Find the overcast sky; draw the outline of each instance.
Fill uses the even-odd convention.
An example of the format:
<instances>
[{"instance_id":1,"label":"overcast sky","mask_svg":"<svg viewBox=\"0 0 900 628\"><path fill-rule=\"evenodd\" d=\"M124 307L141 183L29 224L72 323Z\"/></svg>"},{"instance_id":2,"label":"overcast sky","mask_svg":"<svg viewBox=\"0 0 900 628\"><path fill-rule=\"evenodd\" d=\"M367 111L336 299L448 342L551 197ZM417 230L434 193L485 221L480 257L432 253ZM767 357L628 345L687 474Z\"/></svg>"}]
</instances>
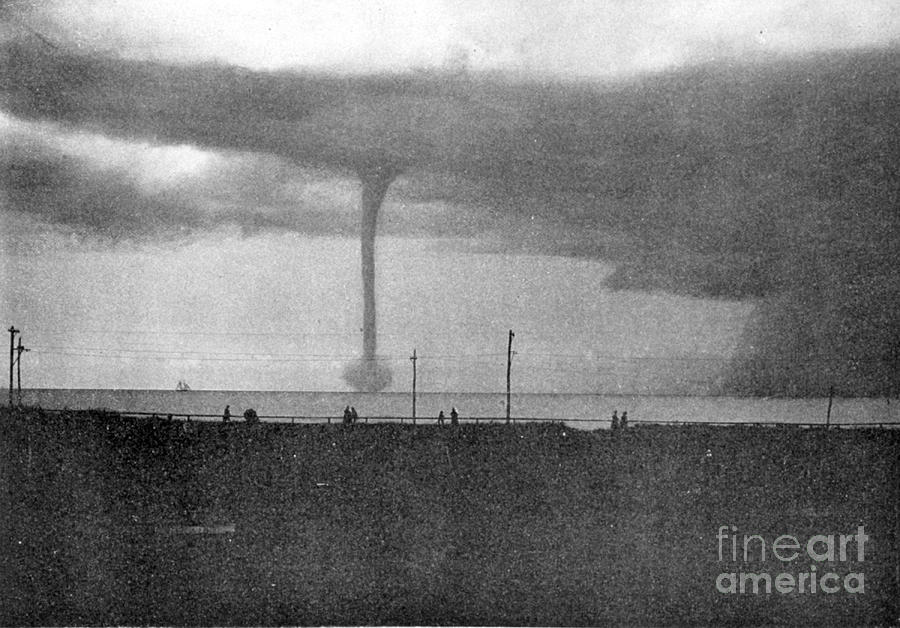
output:
<instances>
[{"instance_id":1,"label":"overcast sky","mask_svg":"<svg viewBox=\"0 0 900 628\"><path fill-rule=\"evenodd\" d=\"M680 65L762 54L793 54L824 50L885 45L896 41L900 32L900 7L892 0L874 0L850 3L821 0L695 1L683 0L619 1L497 0L493 1L409 0L374 1L312 0L301 2L223 0L159 1L60 0L36 3L11 3L11 13L23 9L22 19L53 37L77 46L135 57L191 63L213 59L257 69L297 67L350 71L371 71L442 67L466 63L473 70L503 70L566 76L612 76L665 69Z\"/></svg>"}]
</instances>

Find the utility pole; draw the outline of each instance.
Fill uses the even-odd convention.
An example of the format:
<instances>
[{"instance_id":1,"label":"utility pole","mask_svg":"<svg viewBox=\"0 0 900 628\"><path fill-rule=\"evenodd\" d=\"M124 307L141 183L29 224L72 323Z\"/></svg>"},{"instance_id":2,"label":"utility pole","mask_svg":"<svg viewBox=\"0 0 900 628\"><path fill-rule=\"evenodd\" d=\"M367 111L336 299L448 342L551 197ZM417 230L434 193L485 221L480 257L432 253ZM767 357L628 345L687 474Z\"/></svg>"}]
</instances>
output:
<instances>
[{"instance_id":1,"label":"utility pole","mask_svg":"<svg viewBox=\"0 0 900 628\"><path fill-rule=\"evenodd\" d=\"M830 386L829 391L829 399L826 420L826 428L830 427L830 419L832 407L833 398L834 394L834 386Z\"/></svg>"},{"instance_id":2,"label":"utility pole","mask_svg":"<svg viewBox=\"0 0 900 628\"><path fill-rule=\"evenodd\" d=\"M415 347L413 353L410 359L412 363L413 368L412 389L412 418L413 424L415 424L416 416L416 367L417 359L416 350Z\"/></svg>"},{"instance_id":3,"label":"utility pole","mask_svg":"<svg viewBox=\"0 0 900 628\"><path fill-rule=\"evenodd\" d=\"M9 406L13 407L13 371L15 360L15 335L19 333L19 330L15 329L13 325L8 330L10 334L10 351L9 374Z\"/></svg>"},{"instance_id":4,"label":"utility pole","mask_svg":"<svg viewBox=\"0 0 900 628\"><path fill-rule=\"evenodd\" d=\"M18 342L16 359L17 371L17 402L20 407L22 403L21 382L21 359L22 353L30 350L23 347L20 335Z\"/></svg>"},{"instance_id":5,"label":"utility pole","mask_svg":"<svg viewBox=\"0 0 900 628\"><path fill-rule=\"evenodd\" d=\"M510 408L511 392L511 366L512 350L511 350L514 334L512 330L509 331L508 350L507 372L506 379L507 388L506 411L506 423L509 424L511 420Z\"/></svg>"}]
</instances>

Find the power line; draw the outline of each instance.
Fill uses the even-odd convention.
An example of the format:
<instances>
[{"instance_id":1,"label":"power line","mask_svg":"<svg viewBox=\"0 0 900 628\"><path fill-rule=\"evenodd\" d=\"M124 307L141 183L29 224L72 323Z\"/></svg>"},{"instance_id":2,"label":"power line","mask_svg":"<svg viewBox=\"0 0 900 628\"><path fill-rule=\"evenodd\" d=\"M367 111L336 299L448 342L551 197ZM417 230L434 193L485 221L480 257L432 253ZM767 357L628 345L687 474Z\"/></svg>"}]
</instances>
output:
<instances>
[{"instance_id":1,"label":"power line","mask_svg":"<svg viewBox=\"0 0 900 628\"><path fill-rule=\"evenodd\" d=\"M102 348L74 346L70 347L62 346L38 345L34 347L44 353L79 351L111 353L157 354L178 355L229 356L264 356L318 358L351 358L357 356L336 354L312 354L278 353L263 351L250 352L228 351L223 352L168 349L154 349Z\"/></svg>"},{"instance_id":2,"label":"power line","mask_svg":"<svg viewBox=\"0 0 900 628\"><path fill-rule=\"evenodd\" d=\"M356 354L316 354L282 353L263 351L250 352L242 351L209 351L169 349L145 349L88 347L82 346L48 345L36 345L32 347L38 352L45 354L75 354L75 352L97 354L109 354L114 353L143 355L147 354L176 356L180 357L189 355L210 356L250 356L259 357L268 356L277 357L337 359L355 359L360 357ZM487 353L485 354L465 354L447 355L443 354L419 355L419 359L456 361L504 355L500 353ZM404 358L397 356L375 356L374 360L399 360Z\"/></svg>"},{"instance_id":3,"label":"power line","mask_svg":"<svg viewBox=\"0 0 900 628\"><path fill-rule=\"evenodd\" d=\"M159 354L130 354L126 352L80 352L46 351L35 350L36 354L69 357L88 357L109 359L158 360L216 362L255 362L259 363L280 362L333 362L351 359L359 359L359 356L337 356L312 358L308 357L268 357L261 354L256 357L247 356L239 357L195 357L183 355ZM397 361L405 359L397 357L376 357L371 359L375 361Z\"/></svg>"},{"instance_id":4,"label":"power line","mask_svg":"<svg viewBox=\"0 0 900 628\"><path fill-rule=\"evenodd\" d=\"M97 329L45 328L34 328L33 333L44 335L134 335L157 336L230 336L241 337L245 336L262 337L339 337L358 336L363 334L363 329L349 329L344 331L322 332L298 332L286 331L246 332L183 330L175 329L169 330ZM379 337L402 338L408 338L408 334L379 332Z\"/></svg>"},{"instance_id":5,"label":"power line","mask_svg":"<svg viewBox=\"0 0 900 628\"><path fill-rule=\"evenodd\" d=\"M625 355L583 354L562 354L540 353L516 352L517 357L526 358L549 357L570 360L589 360L593 361L602 360L656 361L725 361L733 359L731 356L710 356L707 354L701 354L693 356L643 356L639 355L629 356Z\"/></svg>"},{"instance_id":6,"label":"power line","mask_svg":"<svg viewBox=\"0 0 900 628\"><path fill-rule=\"evenodd\" d=\"M33 345L33 348L45 353L56 351L84 350L89 351L112 351L132 353L175 354L192 354L221 356L226 355L230 356L269 355L274 356L297 357L345 358L351 359L359 356L347 354L306 354L288 353L229 351L222 352L185 349L150 349L125 347L105 349L93 347L62 345ZM516 351L516 357L530 359L551 357L560 359L577 360L662 361L668 362L679 361L691 362L706 361L731 361L733 356L712 357L703 355L697 356L649 356L603 355L588 356L577 354L555 354L531 353ZM418 358L423 359L460 360L468 360L472 358L495 357L502 357L506 353L494 352L492 353L455 354L420 354ZM377 359L396 359L390 357Z\"/></svg>"},{"instance_id":7,"label":"power line","mask_svg":"<svg viewBox=\"0 0 900 628\"><path fill-rule=\"evenodd\" d=\"M106 329L88 329L84 330L68 329L39 329L34 329L34 333L49 335L87 335L91 334L102 335L137 335L160 336L250 336L258 337L262 336L277 337L329 337L355 335L361 334L363 330L349 330L341 332L234 332L183 330L128 330Z\"/></svg>"},{"instance_id":8,"label":"power line","mask_svg":"<svg viewBox=\"0 0 900 628\"><path fill-rule=\"evenodd\" d=\"M329 332L220 332L140 330L38 330L34 333L49 335L75 334L129 335L166 336L231 337L245 336L278 338L297 337L334 337L359 335L362 331ZM517 358L531 360L547 358L588 361L610 360L627 361L696 362L704 361L715 362L732 361L734 356L727 355L716 356L707 354L671 356L598 354L594 353L577 354L516 351ZM505 352L488 352L484 353L451 353L419 354L419 359L468 360L472 358L505 356ZM221 352L186 349L165 351L167 353L214 355L277 355L298 356L302 354L275 354L268 352ZM138 344L129 344L114 350L138 353L160 353L164 351L151 348L153 344L147 342ZM67 345L35 345L34 349L51 350L87 349L92 350L96 348ZM353 359L357 355L321 355L312 354L304 357L342 358ZM839 358L815 359L815 362L844 360ZM380 334L381 337L400 337L400 334ZM775 358L763 358L768 361L775 361ZM796 360L780 359L796 363Z\"/></svg>"},{"instance_id":9,"label":"power line","mask_svg":"<svg viewBox=\"0 0 900 628\"><path fill-rule=\"evenodd\" d=\"M313 354L258 352L226 352L187 350L107 348L74 346L70 347L54 345L34 345L29 349L40 355L132 359L161 359L203 361L222 361L325 362L360 359L359 354ZM600 359L611 363L576 369L538 364L530 364L528 368L533 369L566 372L598 372L602 370L615 369L623 363L653 362L658 363L699 363L730 362L736 360L758 361L763 364L780 365L838 365L855 362L855 358L837 357L829 358L825 357L801 359L785 357L724 356L720 357L696 356L620 356L598 356L594 362ZM428 361L459 362L470 365L495 366L496 362L484 360L485 357L501 357L501 353L484 353L486 354L430 355L418 354L417 359ZM383 355L368 359L379 361L406 361L409 356ZM543 358L544 356L516 351L517 358ZM585 359L584 356L572 355L568 359ZM554 358L563 359L563 354L554 354Z\"/></svg>"}]
</instances>

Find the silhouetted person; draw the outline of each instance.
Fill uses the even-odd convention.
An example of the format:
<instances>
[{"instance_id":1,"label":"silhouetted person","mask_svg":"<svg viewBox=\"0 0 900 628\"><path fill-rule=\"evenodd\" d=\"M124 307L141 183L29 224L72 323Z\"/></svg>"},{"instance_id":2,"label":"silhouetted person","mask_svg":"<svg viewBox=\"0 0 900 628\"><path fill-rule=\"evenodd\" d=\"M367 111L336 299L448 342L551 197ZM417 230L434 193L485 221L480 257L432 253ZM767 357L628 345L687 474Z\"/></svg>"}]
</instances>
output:
<instances>
[{"instance_id":1,"label":"silhouetted person","mask_svg":"<svg viewBox=\"0 0 900 628\"><path fill-rule=\"evenodd\" d=\"M458 417L459 416L457 411L455 407L454 406L451 410L451 425L456 426L459 424Z\"/></svg>"},{"instance_id":2,"label":"silhouetted person","mask_svg":"<svg viewBox=\"0 0 900 628\"><path fill-rule=\"evenodd\" d=\"M351 415L351 424L356 424L359 418L359 417L355 408L356 407L351 407L350 411Z\"/></svg>"},{"instance_id":3,"label":"silhouetted person","mask_svg":"<svg viewBox=\"0 0 900 628\"><path fill-rule=\"evenodd\" d=\"M350 424L352 421L352 415L349 404L345 409L343 413L343 423L346 424Z\"/></svg>"},{"instance_id":4,"label":"silhouetted person","mask_svg":"<svg viewBox=\"0 0 900 628\"><path fill-rule=\"evenodd\" d=\"M622 415L620 425L621 423L621 429L625 430L627 427L628 422L627 415L627 411L624 411Z\"/></svg>"},{"instance_id":5,"label":"silhouetted person","mask_svg":"<svg viewBox=\"0 0 900 628\"><path fill-rule=\"evenodd\" d=\"M445 416L443 410L441 410L437 418L438 424L439 426L443 426L445 421Z\"/></svg>"},{"instance_id":6,"label":"silhouetted person","mask_svg":"<svg viewBox=\"0 0 900 628\"><path fill-rule=\"evenodd\" d=\"M231 406L227 405L226 406L223 413L222 419L224 423L225 423L229 422L231 418L230 407Z\"/></svg>"},{"instance_id":7,"label":"silhouetted person","mask_svg":"<svg viewBox=\"0 0 900 628\"><path fill-rule=\"evenodd\" d=\"M617 410L614 410L612 415L611 422L611 427L612 431L617 431L619 428L619 418L617 412Z\"/></svg>"}]
</instances>

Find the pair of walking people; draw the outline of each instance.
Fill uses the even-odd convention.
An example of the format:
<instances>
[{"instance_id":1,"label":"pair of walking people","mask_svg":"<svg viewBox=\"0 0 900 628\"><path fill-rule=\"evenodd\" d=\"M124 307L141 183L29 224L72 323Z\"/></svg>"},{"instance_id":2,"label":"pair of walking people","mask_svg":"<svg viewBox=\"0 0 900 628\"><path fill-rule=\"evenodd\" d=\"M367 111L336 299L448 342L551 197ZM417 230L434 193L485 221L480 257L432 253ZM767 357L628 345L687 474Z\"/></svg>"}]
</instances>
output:
<instances>
[{"instance_id":1,"label":"pair of walking people","mask_svg":"<svg viewBox=\"0 0 900 628\"><path fill-rule=\"evenodd\" d=\"M451 425L455 426L459 423L458 419L459 415L455 407L452 407L450 415L451 421ZM443 426L445 422L445 415L442 409L437 417L438 425Z\"/></svg>"},{"instance_id":2,"label":"pair of walking people","mask_svg":"<svg viewBox=\"0 0 900 628\"><path fill-rule=\"evenodd\" d=\"M359 417L355 408L348 405L345 408L343 415L343 424L353 424L358 421Z\"/></svg>"},{"instance_id":3,"label":"pair of walking people","mask_svg":"<svg viewBox=\"0 0 900 628\"><path fill-rule=\"evenodd\" d=\"M628 414L625 410L619 418L616 410L614 410L612 415L611 422L611 429L613 430L626 429L628 425Z\"/></svg>"}]
</instances>

